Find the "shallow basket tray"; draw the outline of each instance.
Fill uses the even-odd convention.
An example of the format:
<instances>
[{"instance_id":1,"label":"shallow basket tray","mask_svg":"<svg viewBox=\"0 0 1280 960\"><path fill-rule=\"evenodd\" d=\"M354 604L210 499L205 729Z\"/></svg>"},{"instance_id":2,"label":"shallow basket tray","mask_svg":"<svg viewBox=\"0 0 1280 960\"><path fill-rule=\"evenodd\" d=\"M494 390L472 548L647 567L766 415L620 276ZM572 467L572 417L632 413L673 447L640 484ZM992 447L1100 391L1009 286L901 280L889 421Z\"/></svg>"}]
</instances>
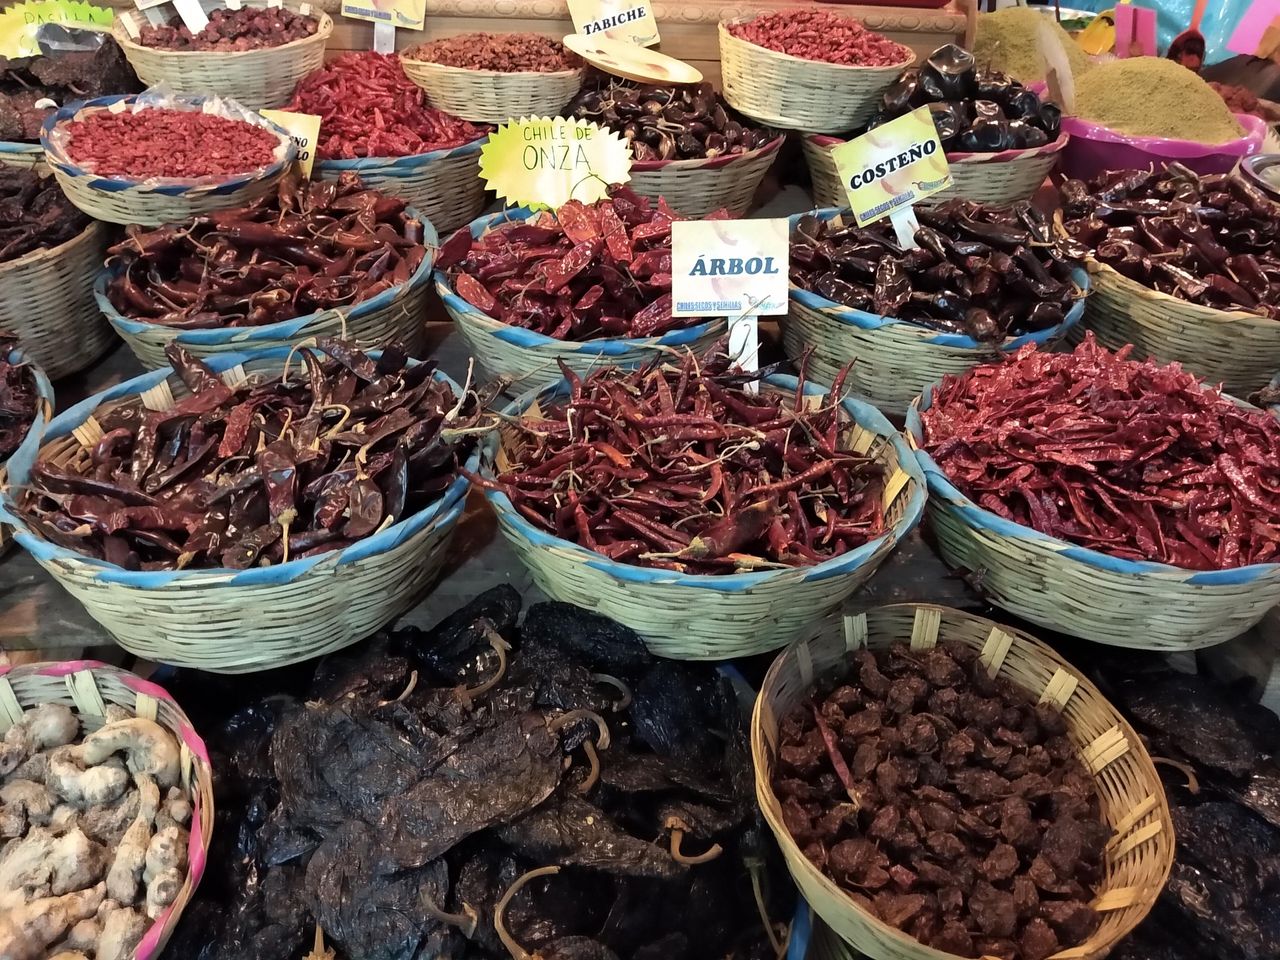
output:
<instances>
[{"instance_id":1,"label":"shallow basket tray","mask_svg":"<svg viewBox=\"0 0 1280 960\"><path fill-rule=\"evenodd\" d=\"M556 360L562 360L571 370L582 376L601 366L608 365L633 368L685 347L701 352L721 338L727 328L726 321L720 319L673 331L656 338L601 338L578 342L559 340L533 331L504 324L484 313L457 294L444 271L436 271L436 290L473 356L489 377L507 376L513 378L517 390L537 389L557 383L563 377ZM535 216L536 212L522 207L480 217L470 224L470 233L477 238L502 224L518 222Z\"/></svg>"},{"instance_id":2,"label":"shallow basket tray","mask_svg":"<svg viewBox=\"0 0 1280 960\"><path fill-rule=\"evenodd\" d=\"M21 718L23 710L47 703L62 704L75 710L84 730L95 731L104 724L107 705L120 706L134 716L155 721L176 737L180 752L179 783L193 805L189 827L187 875L176 899L151 925L128 960L157 960L174 930L183 911L196 891L204 871L214 823L214 800L210 761L205 745L176 701L164 689L130 672L91 659L60 662L45 662L13 667L0 666L0 736Z\"/></svg>"},{"instance_id":3,"label":"shallow basket tray","mask_svg":"<svg viewBox=\"0 0 1280 960\"><path fill-rule=\"evenodd\" d=\"M483 137L467 144L428 153L395 158L371 157L342 160L316 160L314 166L315 176L324 179L337 179L345 172L352 171L358 174L365 185L403 199L432 224L441 237L475 219L485 205L485 184L480 175L480 151L488 137Z\"/></svg>"},{"instance_id":4,"label":"shallow basket tray","mask_svg":"<svg viewBox=\"0 0 1280 960\"><path fill-rule=\"evenodd\" d=\"M345 548L268 567L135 572L58 547L32 531L16 510L13 488L5 492L3 519L15 526L15 538L128 652L153 661L223 673L244 673L281 666L329 653L361 640L412 607L440 569L470 483L460 474L439 500L398 523ZM157 370L111 388L66 410L49 425L39 456L73 472L83 472L91 445L102 435L94 413L140 396L149 409L166 409L187 392L173 371ZM206 362L230 384L252 373L279 374L291 350L281 347L252 353L221 355ZM27 482L34 458L13 456L9 473L14 489ZM469 471L479 468L479 449L468 460Z\"/></svg>"},{"instance_id":5,"label":"shallow basket tray","mask_svg":"<svg viewBox=\"0 0 1280 960\"><path fill-rule=\"evenodd\" d=\"M123 316L106 296L107 283L121 272L118 264L101 270L92 289L96 307L147 370L166 368L165 345L174 340L193 355L206 358L229 353L297 344L312 337L339 336L366 350L380 348L394 342L404 347L410 356L418 356L424 344L426 304L439 238L429 221L423 220L423 242L427 249L426 257L408 281L363 302L262 326L195 329L177 328ZM419 218L419 214L411 207L405 209L406 216Z\"/></svg>"},{"instance_id":6,"label":"shallow basket tray","mask_svg":"<svg viewBox=\"0 0 1280 960\"><path fill-rule=\"evenodd\" d=\"M873 408L847 397L842 406L852 421L840 437L840 448L868 454L885 467L885 487L882 507L887 529L880 537L848 553L813 566L725 575L691 575L621 563L537 528L518 512L506 494L489 488L485 494L496 513L502 533L539 588L551 598L602 612L637 631L654 655L683 660L718 660L766 653L794 641L808 625L833 609L864 584L919 521L925 500L924 477L900 434ZM564 380L552 387L520 397L504 413L514 418L535 404L568 397L569 385ZM490 477L502 472L511 461L508 446L516 437L507 429L484 467ZM794 397L796 378L775 375L764 380L761 388ZM806 383L805 395L821 399L824 389Z\"/></svg>"},{"instance_id":7,"label":"shallow basket tray","mask_svg":"<svg viewBox=\"0 0 1280 960\"><path fill-rule=\"evenodd\" d=\"M705 159L699 159L634 162L631 167L631 178L627 185L639 194L655 200L665 198L671 208L690 218L702 217L723 207L735 216L742 216L750 210L755 193L785 140L785 136L780 135L768 143L754 150L739 154Z\"/></svg>"},{"instance_id":8,"label":"shallow basket tray","mask_svg":"<svg viewBox=\"0 0 1280 960\"><path fill-rule=\"evenodd\" d=\"M988 154L968 153L948 153L947 158L953 182L951 186L923 200L922 204L936 204L958 197L985 203L1003 205L1031 198L1040 188L1056 164L1070 137L1062 133L1056 141L1039 147ZM846 141L834 136L809 134L802 137L802 147L811 176L813 198L817 206L847 206L848 199L838 174L832 150Z\"/></svg>"},{"instance_id":9,"label":"shallow basket tray","mask_svg":"<svg viewBox=\"0 0 1280 960\"><path fill-rule=\"evenodd\" d=\"M758 803L779 844L794 880L813 910L842 940L876 960L956 960L955 956L926 946L868 913L806 858L785 826L771 779L779 743L779 723L809 694L816 680L832 675L857 648L884 649L900 643L922 651L942 641L979 651L990 676L1001 676L1036 700L1059 706L1067 723L1068 735L1097 784L1104 819L1115 831L1106 851L1105 876L1092 905L1103 914L1100 928L1082 944L1055 955L1073 960L1100 960L1149 913L1168 877L1174 856L1174 831L1162 783L1137 733L1089 681L1050 648L1026 633L951 608L929 605L902 604L875 608L862 614L829 618L817 624L776 659L766 676L752 718L751 739Z\"/></svg>"},{"instance_id":10,"label":"shallow basket tray","mask_svg":"<svg viewBox=\"0 0 1280 960\"><path fill-rule=\"evenodd\" d=\"M401 55L400 61L406 75L425 91L432 105L448 113L469 121L496 124L506 123L514 118L537 116L556 116L581 88L585 70L576 69L548 72L509 72L463 68L415 59Z\"/></svg>"},{"instance_id":11,"label":"shallow basket tray","mask_svg":"<svg viewBox=\"0 0 1280 960\"><path fill-rule=\"evenodd\" d=\"M309 3L292 0L242 0L242 6L261 8L277 5L318 19L316 34L275 47L235 52L223 51L174 51L145 46L133 39L149 22L141 11L120 11L113 23L112 34L137 74L148 87L164 83L176 93L191 95L216 95L235 100L250 110L281 107L289 102L299 80L323 65L326 43L334 28L334 22L328 14ZM204 0L201 4L206 13L227 6L222 0Z\"/></svg>"},{"instance_id":12,"label":"shallow basket tray","mask_svg":"<svg viewBox=\"0 0 1280 960\"><path fill-rule=\"evenodd\" d=\"M33 144L13 141L0 141L0 165L4 165L28 168L41 166L45 160L43 147L38 143Z\"/></svg>"},{"instance_id":13,"label":"shallow basket tray","mask_svg":"<svg viewBox=\"0 0 1280 960\"><path fill-rule=\"evenodd\" d=\"M786 355L796 362L809 350L809 374L820 382L830 383L844 366L853 363L846 382L851 392L892 416L904 416L913 399L928 385L948 374L960 374L975 366L1016 350L1029 342L1048 347L1062 338L1078 323L1086 307L1083 297L1075 302L1062 323L1048 329L1005 339L999 346L981 343L966 335L946 333L897 319L885 317L839 304L791 284L789 310L781 324ZM1073 280L1087 295L1090 280L1083 266L1073 272ZM832 208L811 213L823 220L841 220L842 211ZM792 232L801 215L790 217Z\"/></svg>"},{"instance_id":14,"label":"shallow basket tray","mask_svg":"<svg viewBox=\"0 0 1280 960\"><path fill-rule=\"evenodd\" d=\"M95 305L92 289L93 278L101 267L107 245L107 229L102 223L92 222L79 235L55 247L38 249L0 265L0 327L17 334L27 354L54 380L88 367L108 350L114 341L109 328Z\"/></svg>"},{"instance_id":15,"label":"shallow basket tray","mask_svg":"<svg viewBox=\"0 0 1280 960\"><path fill-rule=\"evenodd\" d=\"M775 127L822 133L834 133L862 127L875 111L881 94L915 58L914 53L904 46L904 61L898 64L884 67L854 66L807 60L774 51L737 38L726 27L752 18L746 17L718 23L719 45L724 96L730 105L746 116Z\"/></svg>"},{"instance_id":16,"label":"shallow basket tray","mask_svg":"<svg viewBox=\"0 0 1280 960\"><path fill-rule=\"evenodd\" d=\"M1165 652L1193 651L1228 641L1254 626L1280 599L1280 562L1213 571L1196 571L1159 563L1121 559L1047 535L983 509L961 492L923 448L923 428L919 413L931 404L937 384L929 385L907 413L906 430L929 486L928 517L942 559L951 567L978 578L983 599L1022 618L1056 631L1107 645Z\"/></svg>"}]
</instances>

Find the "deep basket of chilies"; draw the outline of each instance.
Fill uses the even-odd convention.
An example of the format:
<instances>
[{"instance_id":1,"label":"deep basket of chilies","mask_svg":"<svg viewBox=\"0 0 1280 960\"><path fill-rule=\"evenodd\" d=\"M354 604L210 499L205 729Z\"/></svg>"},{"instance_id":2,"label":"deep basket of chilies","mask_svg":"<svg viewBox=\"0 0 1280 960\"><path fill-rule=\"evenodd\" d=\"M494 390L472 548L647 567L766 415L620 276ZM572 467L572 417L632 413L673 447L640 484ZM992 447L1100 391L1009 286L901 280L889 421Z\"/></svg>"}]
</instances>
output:
<instances>
[{"instance_id":1,"label":"deep basket of chilies","mask_svg":"<svg viewBox=\"0 0 1280 960\"><path fill-rule=\"evenodd\" d=\"M929 522L944 560L970 578L987 600L1036 624L1101 643L1165 651L1194 650L1231 640L1257 623L1280 599L1280 509L1272 492L1280 486L1280 420L1201 383L1178 367L1127 359L1128 350L1112 355L1089 337L1070 354L1047 354L1028 346L1004 364L986 365L929 387L907 416L907 430L929 481Z\"/></svg>"},{"instance_id":2,"label":"deep basket of chilies","mask_svg":"<svg viewBox=\"0 0 1280 960\"><path fill-rule=\"evenodd\" d=\"M13 458L4 506L18 542L130 652L156 661L228 673L259 670L321 655L362 639L413 605L438 571L470 484L464 473L479 465L478 435L487 431L476 395L461 390L430 364L416 364L396 350L367 355L340 341L324 340L315 348L282 348L199 360L170 344L171 370L156 370L87 399L53 420L38 455Z\"/></svg>"},{"instance_id":3,"label":"deep basket of chilies","mask_svg":"<svg viewBox=\"0 0 1280 960\"><path fill-rule=\"evenodd\" d=\"M864 584L921 517L925 494L922 474L900 435L874 408L784 376L759 378L731 369L725 356L687 353L631 373L606 367L582 381L575 377L517 400L506 410L500 440L486 461L485 490L503 533L540 588L553 598L601 610L638 631L655 654L678 659L712 660L757 654L784 645Z\"/></svg>"}]
</instances>

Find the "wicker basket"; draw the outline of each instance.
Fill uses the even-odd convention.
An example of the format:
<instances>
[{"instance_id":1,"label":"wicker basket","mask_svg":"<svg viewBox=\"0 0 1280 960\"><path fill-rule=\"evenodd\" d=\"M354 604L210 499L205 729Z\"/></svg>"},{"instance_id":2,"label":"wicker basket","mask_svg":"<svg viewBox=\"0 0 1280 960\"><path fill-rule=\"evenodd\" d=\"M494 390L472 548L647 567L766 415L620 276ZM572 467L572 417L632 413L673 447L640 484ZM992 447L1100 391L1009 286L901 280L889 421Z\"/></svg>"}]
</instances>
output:
<instances>
[{"instance_id":1,"label":"wicker basket","mask_svg":"<svg viewBox=\"0 0 1280 960\"><path fill-rule=\"evenodd\" d=\"M631 165L631 179L627 185L638 193L652 199L664 198L673 209L689 218L698 218L724 207L736 217L748 213L757 189L786 139L781 135L761 147L742 154L705 159L654 161L638 161Z\"/></svg>"},{"instance_id":2,"label":"wicker basket","mask_svg":"<svg viewBox=\"0 0 1280 960\"><path fill-rule=\"evenodd\" d=\"M243 673L286 665L340 649L369 635L413 606L444 564L447 546L463 508L469 481L461 474L437 502L384 530L343 549L281 564L238 571L223 569L134 572L55 546L32 531L15 511L12 497L5 493L5 519L16 527L15 539L106 628L123 648L144 659L224 673ZM49 426L39 456L77 474L88 465L88 450L100 433L94 413L141 395L149 408L166 409L187 392L172 371L157 370L112 388L65 411ZM280 372L291 349L279 348L247 354L222 355L206 362L231 383L251 372ZM10 476L15 487L27 482L33 458L15 456L10 461ZM479 469L479 450L468 460L468 471Z\"/></svg>"},{"instance_id":3,"label":"wicker basket","mask_svg":"<svg viewBox=\"0 0 1280 960\"><path fill-rule=\"evenodd\" d=\"M335 180L348 170L357 173L365 185L403 199L432 224L441 237L473 220L485 206L485 184L480 175L480 152L486 137L457 147L411 156L392 158L360 158L348 160L316 160L314 167L316 177Z\"/></svg>"},{"instance_id":4,"label":"wicker basket","mask_svg":"<svg viewBox=\"0 0 1280 960\"><path fill-rule=\"evenodd\" d=\"M116 224L152 226L184 221L202 213L242 206L271 192L296 157L297 148L286 132L274 124L260 118L261 124L281 138L282 158L261 170L226 178L212 184L157 178L148 182L99 177L89 173L51 149L50 135L54 127L90 111L103 110L118 102L133 103L135 96L114 96L69 105L58 110L46 119L41 138L46 160L67 197L74 205L93 218ZM187 97L182 102L194 108L205 102L201 97Z\"/></svg>"},{"instance_id":5,"label":"wicker basket","mask_svg":"<svg viewBox=\"0 0 1280 960\"><path fill-rule=\"evenodd\" d=\"M77 711L83 729L91 731L103 726L107 705L121 706L135 716L155 721L177 738L180 750L180 785L193 803L188 846L188 873L175 901L153 922L128 960L154 960L159 957L200 882L209 849L214 820L214 800L210 762L205 745L176 701L162 688L127 671L91 659L54 663L38 663L15 667L0 666L0 735L21 718L24 709L47 703L62 704Z\"/></svg>"},{"instance_id":6,"label":"wicker basket","mask_svg":"<svg viewBox=\"0 0 1280 960\"><path fill-rule=\"evenodd\" d=\"M474 122L500 124L519 117L556 116L580 89L585 71L576 69L548 72L508 72L461 68L402 56L400 60L406 75L425 91L433 106L455 116Z\"/></svg>"},{"instance_id":7,"label":"wicker basket","mask_svg":"<svg viewBox=\"0 0 1280 960\"><path fill-rule=\"evenodd\" d=\"M1195 571L1159 563L1124 560L1066 542L1005 519L978 506L953 485L933 458L923 451L923 430L919 412L931 404L936 385L930 385L907 413L906 431L927 479L929 490L929 520L941 556L950 567L977 577L984 599L1022 618L1053 630L1108 645L1165 652L1197 650L1231 640L1254 625L1280 600L1280 562L1216 571Z\"/></svg>"},{"instance_id":8,"label":"wicker basket","mask_svg":"<svg viewBox=\"0 0 1280 960\"><path fill-rule=\"evenodd\" d=\"M92 292L93 279L102 264L107 244L107 230L102 224L93 222L79 235L55 247L35 250L17 259L0 264L0 326L17 334L27 353L55 380L87 367L108 350L113 341L110 330L97 309Z\"/></svg>"},{"instance_id":9,"label":"wicker basket","mask_svg":"<svg viewBox=\"0 0 1280 960\"><path fill-rule=\"evenodd\" d=\"M997 346L979 342L965 335L944 333L924 326L847 307L791 284L789 312L781 323L786 353L794 361L810 350L808 371L816 380L830 384L841 368L853 362L847 382L852 392L892 416L902 416L924 388L947 374L958 374L1029 343L1052 345L1078 323L1086 306L1083 298L1075 303L1062 323L1045 330L1007 339ZM813 214L824 220L844 222L838 209L825 209ZM1086 294L1089 286L1088 273L1080 267L1072 277ZM801 215L791 216L792 231Z\"/></svg>"},{"instance_id":10,"label":"wicker basket","mask_svg":"<svg viewBox=\"0 0 1280 960\"><path fill-rule=\"evenodd\" d=\"M992 154L956 153L947 155L953 185L921 202L934 204L958 197L991 204L1003 205L1032 197L1050 174L1069 138L1065 133L1054 142L1040 147L1023 150L1013 150ZM802 138L802 147L811 176L813 198L817 206L848 206L847 195L839 178L832 150L846 141L830 136L810 133Z\"/></svg>"},{"instance_id":11,"label":"wicker basket","mask_svg":"<svg viewBox=\"0 0 1280 960\"><path fill-rule=\"evenodd\" d=\"M790 643L811 623L833 609L866 582L920 519L925 497L922 473L900 435L876 410L851 398L842 403L853 424L840 437L840 448L869 454L885 467L886 483L883 509L887 530L882 536L849 553L810 567L726 575L688 575L620 563L536 528L516 510L504 492L485 490L498 517L499 527L539 588L549 597L602 612L636 630L655 655L684 660L716 660L761 654ZM568 385L563 381L541 392L530 392L504 411L508 417L518 416L538 399L543 402L568 396ZM500 445L485 470L492 475L505 469L513 434L505 430ZM780 392L788 404L797 387L794 377L777 376L766 379L764 389ZM805 394L822 396L822 388L806 383Z\"/></svg>"},{"instance_id":12,"label":"wicker basket","mask_svg":"<svg viewBox=\"0 0 1280 960\"><path fill-rule=\"evenodd\" d=\"M752 19L748 17L719 23L718 34L724 95L729 104L746 116L775 127L832 134L862 127L874 112L883 92L914 59L914 53L904 46L904 62L883 67L850 66L803 59L770 50L734 37L726 26Z\"/></svg>"},{"instance_id":13,"label":"wicker basket","mask_svg":"<svg viewBox=\"0 0 1280 960\"><path fill-rule=\"evenodd\" d=\"M418 356L424 345L426 304L439 237L429 222L422 221L427 254L409 281L353 306L327 310L264 326L193 329L178 328L131 318L119 314L106 295L107 283L121 271L118 264L100 271L92 291L97 307L147 371L166 367L165 345L174 340L194 355L207 358L223 354L293 345L309 338L340 336L367 350L395 342L404 347L410 356ZM406 209L407 216L420 217L412 207Z\"/></svg>"},{"instance_id":14,"label":"wicker basket","mask_svg":"<svg viewBox=\"0 0 1280 960\"><path fill-rule=\"evenodd\" d=\"M44 149L39 143L32 144L12 141L0 141L0 165L6 165L26 168L39 167L44 164Z\"/></svg>"},{"instance_id":15,"label":"wicker basket","mask_svg":"<svg viewBox=\"0 0 1280 960\"><path fill-rule=\"evenodd\" d=\"M243 5L253 7L282 6L318 19L317 31L310 36L274 47L236 52L167 50L144 46L133 39L125 23L126 17L136 32L149 23L142 11L124 11L117 14L112 33L135 71L148 87L163 83L176 93L188 95L216 95L235 100L250 110L281 107L289 102L299 80L324 64L325 44L335 28L331 17L311 4L294 0L271 3L266 0L243 0ZM206 13L225 6L222 0L203 0Z\"/></svg>"},{"instance_id":16,"label":"wicker basket","mask_svg":"<svg viewBox=\"0 0 1280 960\"><path fill-rule=\"evenodd\" d=\"M1137 733L1085 677L1047 646L1027 634L954 609L929 605L902 604L876 608L860 615L825 619L776 659L765 678L752 719L751 739L758 803L781 848L795 882L812 908L844 941L876 960L956 960L954 955L930 948L869 914L806 858L784 825L780 804L771 786L781 720L807 695L817 679L830 675L846 661L850 651L864 646L876 650L907 643L913 649L928 649L941 640L979 651L990 675L1001 676L1037 700L1059 706L1068 725L1068 734L1095 780L1105 820L1116 833L1107 849L1105 876L1093 904L1104 915L1099 929L1084 943L1054 956L1076 960L1100 960L1149 913L1168 877L1174 856L1174 831L1162 783Z\"/></svg>"},{"instance_id":17,"label":"wicker basket","mask_svg":"<svg viewBox=\"0 0 1280 960\"><path fill-rule=\"evenodd\" d=\"M29 366L34 379L37 397L36 414L27 433L11 457L33 457L41 444L43 436L52 419L55 406L55 397L53 389L45 372L36 364L30 362ZM12 530L8 525L0 524L0 555L6 553L13 544ZM19 364L27 361L22 347L12 351L6 359L11 364ZM0 489L8 488L8 460L0 464ZM6 646L16 649L22 647L22 641L6 640Z\"/></svg>"}]
</instances>

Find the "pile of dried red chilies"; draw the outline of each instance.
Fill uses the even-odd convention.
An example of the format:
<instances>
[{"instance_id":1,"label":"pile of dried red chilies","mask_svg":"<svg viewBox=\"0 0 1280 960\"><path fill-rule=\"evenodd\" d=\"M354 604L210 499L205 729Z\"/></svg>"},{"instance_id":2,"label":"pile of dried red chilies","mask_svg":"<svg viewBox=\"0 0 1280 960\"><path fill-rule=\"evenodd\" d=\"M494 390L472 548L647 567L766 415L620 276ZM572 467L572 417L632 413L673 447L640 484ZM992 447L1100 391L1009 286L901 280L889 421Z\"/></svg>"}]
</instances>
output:
<instances>
[{"instance_id":1,"label":"pile of dried red chilies","mask_svg":"<svg viewBox=\"0 0 1280 960\"><path fill-rule=\"evenodd\" d=\"M459 296L482 312L504 324L533 330L559 340L580 341L598 337L652 337L703 322L701 318L672 317L671 274L671 222L684 219L660 199L656 206L627 187L613 187L609 198L587 205L575 200L525 221L500 225L474 240L468 228L457 231L441 248L436 267L446 270ZM727 219L728 211L718 211L703 219Z\"/></svg>"},{"instance_id":2,"label":"pile of dried red chilies","mask_svg":"<svg viewBox=\"0 0 1280 960\"><path fill-rule=\"evenodd\" d=\"M510 466L495 482L522 515L540 528L617 561L696 574L719 574L817 564L855 549L883 533L883 470L873 459L841 449L841 434L851 424L838 401L843 383L838 382L820 407L792 402L798 399L766 389L754 395L743 388L757 376L732 370L723 354L698 359L688 352L680 362L631 372L605 367L581 381L565 368L571 394L515 421Z\"/></svg>"},{"instance_id":3,"label":"pile of dried red chilies","mask_svg":"<svg viewBox=\"0 0 1280 960\"><path fill-rule=\"evenodd\" d=\"M1072 354L1049 354L1025 346L1009 362L978 367L961 377L946 377L922 417L925 447L954 485L984 508L1038 531L1121 558L1161 562L1202 571L1280 560L1280 422L1264 411L1242 409L1176 366L1129 360L1130 347L1114 354L1097 345L1090 334Z\"/></svg>"}]
</instances>

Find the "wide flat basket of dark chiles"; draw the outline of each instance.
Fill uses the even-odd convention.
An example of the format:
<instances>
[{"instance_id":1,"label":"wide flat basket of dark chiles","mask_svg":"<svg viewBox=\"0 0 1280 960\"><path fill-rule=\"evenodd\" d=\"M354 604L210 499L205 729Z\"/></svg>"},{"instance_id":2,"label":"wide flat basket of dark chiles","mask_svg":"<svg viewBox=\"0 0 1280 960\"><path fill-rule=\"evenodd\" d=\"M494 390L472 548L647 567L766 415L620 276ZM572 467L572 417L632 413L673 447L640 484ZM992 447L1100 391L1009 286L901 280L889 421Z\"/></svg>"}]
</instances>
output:
<instances>
[{"instance_id":1,"label":"wide flat basket of dark chiles","mask_svg":"<svg viewBox=\"0 0 1280 960\"><path fill-rule=\"evenodd\" d=\"M951 608L904 603L825 621L776 660L765 679L751 724L757 798L803 896L826 924L848 944L875 960L951 960L956 957L1043 960L1063 952L1079 960L1102 958L1148 914L1167 879L1173 862L1174 834L1163 786L1137 734L1089 681L1046 646L1027 634Z\"/></svg>"}]
</instances>

